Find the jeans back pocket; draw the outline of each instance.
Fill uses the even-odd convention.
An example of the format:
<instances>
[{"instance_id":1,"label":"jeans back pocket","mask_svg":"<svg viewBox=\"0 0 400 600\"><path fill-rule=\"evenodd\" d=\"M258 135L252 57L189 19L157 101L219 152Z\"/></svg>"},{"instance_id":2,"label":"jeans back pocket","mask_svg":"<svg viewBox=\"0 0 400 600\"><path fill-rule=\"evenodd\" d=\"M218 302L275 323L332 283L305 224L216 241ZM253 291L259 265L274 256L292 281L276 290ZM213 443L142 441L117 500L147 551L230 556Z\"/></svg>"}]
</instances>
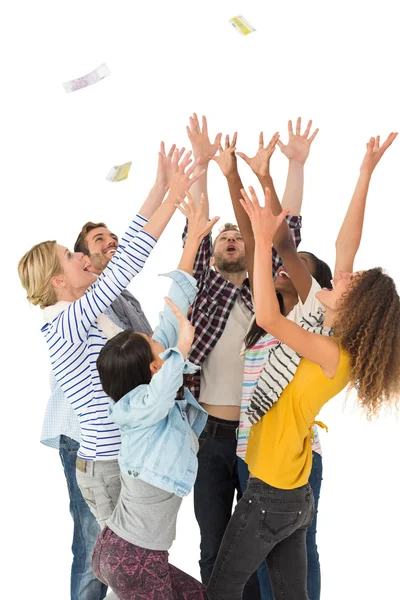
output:
<instances>
[{"instance_id":1,"label":"jeans back pocket","mask_svg":"<svg viewBox=\"0 0 400 600\"><path fill-rule=\"evenodd\" d=\"M297 528L301 526L303 515L302 511L275 511L262 509L260 513L260 518L258 536L262 539L269 542L277 542L290 536Z\"/></svg>"}]
</instances>

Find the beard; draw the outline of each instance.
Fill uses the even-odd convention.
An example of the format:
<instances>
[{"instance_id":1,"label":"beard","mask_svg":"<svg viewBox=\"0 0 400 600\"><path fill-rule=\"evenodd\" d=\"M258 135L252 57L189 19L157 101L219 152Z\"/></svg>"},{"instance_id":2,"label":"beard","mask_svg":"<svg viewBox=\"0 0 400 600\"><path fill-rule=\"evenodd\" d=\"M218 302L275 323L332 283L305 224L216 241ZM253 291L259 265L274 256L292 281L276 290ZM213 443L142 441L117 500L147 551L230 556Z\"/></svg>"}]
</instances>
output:
<instances>
[{"instance_id":1,"label":"beard","mask_svg":"<svg viewBox=\"0 0 400 600\"><path fill-rule=\"evenodd\" d=\"M106 256L102 253L94 253L89 255L89 258L91 262L93 268L101 273L103 272L103 271L106 267L111 259L106 258Z\"/></svg>"},{"instance_id":2,"label":"beard","mask_svg":"<svg viewBox=\"0 0 400 600\"><path fill-rule=\"evenodd\" d=\"M232 273L236 273L248 270L247 269L247 262L244 256L237 258L233 260L225 257L220 253L214 253L213 257L215 262L215 266L219 272Z\"/></svg>"}]
</instances>

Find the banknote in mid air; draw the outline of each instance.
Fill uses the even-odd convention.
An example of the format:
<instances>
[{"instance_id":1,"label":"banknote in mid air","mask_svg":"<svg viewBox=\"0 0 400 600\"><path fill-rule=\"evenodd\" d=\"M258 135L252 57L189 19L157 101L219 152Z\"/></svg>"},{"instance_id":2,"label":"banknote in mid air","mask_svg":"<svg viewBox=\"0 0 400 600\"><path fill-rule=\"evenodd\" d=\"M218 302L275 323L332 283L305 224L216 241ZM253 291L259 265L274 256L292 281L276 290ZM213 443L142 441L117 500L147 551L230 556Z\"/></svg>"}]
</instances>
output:
<instances>
[{"instance_id":1,"label":"banknote in mid air","mask_svg":"<svg viewBox=\"0 0 400 600\"><path fill-rule=\"evenodd\" d=\"M96 83L110 74L110 71L107 65L104 63L90 73L84 76L67 82L63 84L64 90L68 93L84 88L88 86Z\"/></svg>"},{"instance_id":2,"label":"banknote in mid air","mask_svg":"<svg viewBox=\"0 0 400 600\"><path fill-rule=\"evenodd\" d=\"M256 31L254 27L241 15L239 15L230 19L229 21L236 30L240 33L245 36L251 33Z\"/></svg>"},{"instance_id":3,"label":"banknote in mid air","mask_svg":"<svg viewBox=\"0 0 400 600\"><path fill-rule=\"evenodd\" d=\"M106 178L109 182L110 181L114 182L121 181L128 178L129 173L132 163L133 162L128 162L118 166L114 166L109 172Z\"/></svg>"}]
</instances>

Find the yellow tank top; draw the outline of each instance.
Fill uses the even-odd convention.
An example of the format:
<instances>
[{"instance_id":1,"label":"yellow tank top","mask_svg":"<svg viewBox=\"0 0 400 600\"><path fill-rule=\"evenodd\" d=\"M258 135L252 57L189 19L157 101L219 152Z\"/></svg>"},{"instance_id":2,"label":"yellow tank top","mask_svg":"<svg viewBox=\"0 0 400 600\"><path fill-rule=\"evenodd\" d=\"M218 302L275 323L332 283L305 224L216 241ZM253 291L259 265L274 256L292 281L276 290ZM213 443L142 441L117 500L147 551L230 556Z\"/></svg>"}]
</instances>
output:
<instances>
[{"instance_id":1,"label":"yellow tank top","mask_svg":"<svg viewBox=\"0 0 400 600\"><path fill-rule=\"evenodd\" d=\"M310 429L323 405L345 388L349 381L350 367L350 356L341 349L338 369L333 379L326 378L319 365L302 357L293 379L283 392L279 399L262 419L251 429L246 457L250 473L273 487L284 489L293 489L305 485L309 479L312 463L312 453L310 435Z\"/></svg>"}]
</instances>

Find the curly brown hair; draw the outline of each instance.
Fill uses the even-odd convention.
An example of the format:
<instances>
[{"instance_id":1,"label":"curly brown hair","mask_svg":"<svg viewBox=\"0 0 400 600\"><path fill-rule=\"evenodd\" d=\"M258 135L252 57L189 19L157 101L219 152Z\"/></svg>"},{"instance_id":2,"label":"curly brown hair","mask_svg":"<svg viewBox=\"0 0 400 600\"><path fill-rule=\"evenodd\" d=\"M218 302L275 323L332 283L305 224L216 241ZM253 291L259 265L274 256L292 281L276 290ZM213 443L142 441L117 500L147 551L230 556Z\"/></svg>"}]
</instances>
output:
<instances>
[{"instance_id":1,"label":"curly brown hair","mask_svg":"<svg viewBox=\"0 0 400 600\"><path fill-rule=\"evenodd\" d=\"M400 393L400 300L393 279L383 272L381 268L374 268L355 275L345 296L337 319L334 325L335 336L343 348L351 357L350 387L357 389L359 402L370 418L377 415L381 407L395 404Z\"/></svg>"}]
</instances>

